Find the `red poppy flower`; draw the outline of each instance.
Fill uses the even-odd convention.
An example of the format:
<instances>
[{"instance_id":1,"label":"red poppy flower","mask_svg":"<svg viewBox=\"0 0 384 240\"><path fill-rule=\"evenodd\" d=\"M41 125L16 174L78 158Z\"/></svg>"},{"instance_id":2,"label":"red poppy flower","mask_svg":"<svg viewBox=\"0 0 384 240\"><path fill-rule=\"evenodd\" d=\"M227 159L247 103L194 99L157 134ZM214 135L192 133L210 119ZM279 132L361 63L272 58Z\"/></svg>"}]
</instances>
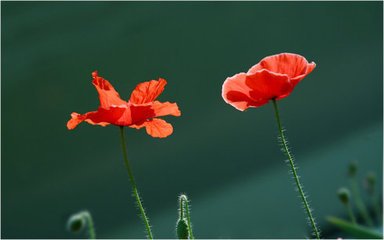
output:
<instances>
[{"instance_id":1,"label":"red poppy flower","mask_svg":"<svg viewBox=\"0 0 384 240\"><path fill-rule=\"evenodd\" d=\"M74 129L77 125L84 121L90 124L104 126L111 124L119 126L126 126L138 129L145 127L148 134L152 136L161 138L169 136L173 131L172 125L163 120L155 117L170 115L180 116L181 114L176 103L154 101L163 91L167 82L163 79L149 81L138 84L132 93L130 99L127 101L122 100L119 95L110 83L106 79L99 77L97 71L92 73L93 80L92 83L96 88L99 95L100 105L97 111L87 112L89 113L81 114L75 112L71 114L71 118L66 125L69 130Z\"/></svg>"},{"instance_id":2,"label":"red poppy flower","mask_svg":"<svg viewBox=\"0 0 384 240\"><path fill-rule=\"evenodd\" d=\"M314 62L309 63L305 58L299 55L290 53L283 53L280 54L269 56L263 59L257 64L250 68L247 73L240 73L226 79L222 88L222 96L225 101L239 110L243 111L250 107L259 107L269 102L267 101L274 99L278 100L286 97L293 91L294 87L314 69L316 65Z\"/></svg>"}]
</instances>

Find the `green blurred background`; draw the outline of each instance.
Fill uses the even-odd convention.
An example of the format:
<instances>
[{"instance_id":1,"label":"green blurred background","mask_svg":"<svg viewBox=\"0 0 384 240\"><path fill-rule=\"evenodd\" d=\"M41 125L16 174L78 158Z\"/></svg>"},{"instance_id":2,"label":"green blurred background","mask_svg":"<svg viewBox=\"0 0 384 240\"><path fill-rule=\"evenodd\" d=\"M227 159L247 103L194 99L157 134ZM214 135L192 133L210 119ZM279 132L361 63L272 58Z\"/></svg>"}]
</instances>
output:
<instances>
[{"instance_id":1,"label":"green blurred background","mask_svg":"<svg viewBox=\"0 0 384 240\"><path fill-rule=\"evenodd\" d=\"M317 63L317 67L295 90L291 96L279 102L283 122L299 166L299 171L321 227L327 229L325 215L345 216L345 211L334 193L340 186L347 186L346 167L351 160L358 160L360 179L371 169L382 179L383 160L383 47L382 2L1 2L2 68L2 95L1 234L3 238L57 238L80 237L69 234L64 227L68 216L78 210L87 209L93 214L98 237L119 238L144 238L144 228L138 217L121 153L118 128L111 126L105 128L83 124L73 131L68 131L65 126L72 110L82 113L98 108L97 94L91 83L91 71L96 70L113 84L126 100L137 83L160 77L167 79L168 85L159 100L178 102L183 116L165 118L174 125L174 134L165 139L153 139L142 130L128 129L127 134L129 156L156 238L175 238L174 228L177 215L177 196L186 192L192 200L192 219L196 238L304 238L308 231L304 214L277 142L277 129L271 104L241 113L225 103L221 97L221 85L227 77L246 70L266 56L282 52L298 53Z\"/></svg>"}]
</instances>

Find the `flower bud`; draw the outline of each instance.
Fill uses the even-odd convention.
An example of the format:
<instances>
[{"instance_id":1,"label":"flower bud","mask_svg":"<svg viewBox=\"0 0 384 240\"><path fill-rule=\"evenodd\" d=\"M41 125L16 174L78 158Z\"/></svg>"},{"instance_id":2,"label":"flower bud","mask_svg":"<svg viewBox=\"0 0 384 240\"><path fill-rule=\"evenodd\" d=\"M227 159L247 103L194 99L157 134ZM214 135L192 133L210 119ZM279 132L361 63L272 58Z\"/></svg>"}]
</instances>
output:
<instances>
[{"instance_id":1,"label":"flower bud","mask_svg":"<svg viewBox=\"0 0 384 240\"><path fill-rule=\"evenodd\" d=\"M188 202L188 199L186 195L185 194L181 194L179 197L180 202L181 201Z\"/></svg>"},{"instance_id":2,"label":"flower bud","mask_svg":"<svg viewBox=\"0 0 384 240\"><path fill-rule=\"evenodd\" d=\"M346 188L340 188L337 193L338 196L340 200L343 204L348 204L350 196L350 191Z\"/></svg>"},{"instance_id":3,"label":"flower bud","mask_svg":"<svg viewBox=\"0 0 384 240\"><path fill-rule=\"evenodd\" d=\"M179 219L177 223L176 228L177 235L179 239L187 239L189 238L189 234L187 222L183 217L183 219Z\"/></svg>"},{"instance_id":4,"label":"flower bud","mask_svg":"<svg viewBox=\"0 0 384 240\"><path fill-rule=\"evenodd\" d=\"M373 172L369 172L366 178L366 180L369 185L374 186L376 182L376 174Z\"/></svg>"},{"instance_id":5,"label":"flower bud","mask_svg":"<svg viewBox=\"0 0 384 240\"><path fill-rule=\"evenodd\" d=\"M72 232L73 233L78 233L82 231L85 228L86 224L86 220L82 212L75 214L71 216L70 217L67 223L67 227L68 231Z\"/></svg>"},{"instance_id":6,"label":"flower bud","mask_svg":"<svg viewBox=\"0 0 384 240\"><path fill-rule=\"evenodd\" d=\"M366 177L365 182L365 186L369 194L373 194L374 192L375 187L376 183L376 174L373 172L369 172L367 176Z\"/></svg>"}]
</instances>

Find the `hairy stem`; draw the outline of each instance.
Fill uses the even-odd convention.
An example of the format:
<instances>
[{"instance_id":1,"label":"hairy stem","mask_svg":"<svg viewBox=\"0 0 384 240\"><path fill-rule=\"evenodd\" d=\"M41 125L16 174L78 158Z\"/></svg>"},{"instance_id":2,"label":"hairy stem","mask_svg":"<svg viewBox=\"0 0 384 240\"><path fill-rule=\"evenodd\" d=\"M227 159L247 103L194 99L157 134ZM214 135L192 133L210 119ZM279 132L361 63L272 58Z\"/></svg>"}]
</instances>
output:
<instances>
[{"instance_id":1,"label":"hairy stem","mask_svg":"<svg viewBox=\"0 0 384 240\"><path fill-rule=\"evenodd\" d=\"M298 190L302 201L309 219L313 232L317 239L320 239L320 235L319 231L317 227L307 200L305 195L297 173L295 165L294 160L289 150L287 141L286 140L282 127L280 119L278 107L275 99L273 99L273 104L275 112L275 115L277 122L279 134L282 142L283 147L283 151L286 155L288 158L292 173Z\"/></svg>"},{"instance_id":2,"label":"hairy stem","mask_svg":"<svg viewBox=\"0 0 384 240\"><path fill-rule=\"evenodd\" d=\"M88 228L88 234L90 239L96 239L96 236L94 226L93 219L90 213L89 212L85 212L84 215L86 219Z\"/></svg>"},{"instance_id":3,"label":"hairy stem","mask_svg":"<svg viewBox=\"0 0 384 240\"><path fill-rule=\"evenodd\" d=\"M184 218L184 210L185 212L184 207L184 195L183 195L179 197L179 209L180 207L179 212L179 218L182 219Z\"/></svg>"},{"instance_id":4,"label":"hairy stem","mask_svg":"<svg viewBox=\"0 0 384 240\"><path fill-rule=\"evenodd\" d=\"M121 142L124 160L125 166L127 170L133 190L133 193L136 199L137 204L139 208L142 219L144 222L148 236L149 239L153 239L153 235L152 234L151 229L148 218L143 207L142 202L141 200L138 192L136 183L131 169L127 155L126 147L126 143L124 133L124 127L120 126L120 130Z\"/></svg>"},{"instance_id":5,"label":"hairy stem","mask_svg":"<svg viewBox=\"0 0 384 240\"><path fill-rule=\"evenodd\" d=\"M184 194L183 197L180 198L183 199L184 204L185 208L185 212L188 226L188 230L190 235L190 239L194 239L193 233L192 230L192 226L190 217L189 202L186 196Z\"/></svg>"}]
</instances>

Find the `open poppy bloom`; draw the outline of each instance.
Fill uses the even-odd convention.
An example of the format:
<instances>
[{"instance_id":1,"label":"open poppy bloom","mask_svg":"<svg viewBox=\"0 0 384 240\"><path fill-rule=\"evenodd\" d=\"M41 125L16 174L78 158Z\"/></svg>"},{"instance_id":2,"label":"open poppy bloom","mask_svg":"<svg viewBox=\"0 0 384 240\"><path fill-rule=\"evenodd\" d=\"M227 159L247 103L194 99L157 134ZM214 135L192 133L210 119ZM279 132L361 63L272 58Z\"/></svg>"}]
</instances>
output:
<instances>
[{"instance_id":1,"label":"open poppy bloom","mask_svg":"<svg viewBox=\"0 0 384 240\"><path fill-rule=\"evenodd\" d=\"M122 100L119 95L110 83L105 79L99 76L97 71L92 73L93 80L92 82L96 89L99 95L100 105L97 111L94 111L83 114L73 112L70 119L67 124L67 128L70 130L74 129L77 125L84 121L90 124L104 126L111 124L119 126L126 126L138 129L145 127L148 134L152 136L161 138L169 136L173 131L172 125L157 117L169 115L180 116L181 114L176 103L154 101L163 91L167 82L163 79L149 81L138 84L132 93L128 101Z\"/></svg>"},{"instance_id":2,"label":"open poppy bloom","mask_svg":"<svg viewBox=\"0 0 384 240\"><path fill-rule=\"evenodd\" d=\"M225 101L237 109L243 111L250 107L259 107L265 104L270 100L274 99L278 100L286 97L293 91L294 87L314 69L316 65L314 62L309 63L305 58L297 54L287 53L283 53L266 57L257 64L250 68L247 73L242 72L226 79L222 88L222 96Z\"/></svg>"}]
</instances>

